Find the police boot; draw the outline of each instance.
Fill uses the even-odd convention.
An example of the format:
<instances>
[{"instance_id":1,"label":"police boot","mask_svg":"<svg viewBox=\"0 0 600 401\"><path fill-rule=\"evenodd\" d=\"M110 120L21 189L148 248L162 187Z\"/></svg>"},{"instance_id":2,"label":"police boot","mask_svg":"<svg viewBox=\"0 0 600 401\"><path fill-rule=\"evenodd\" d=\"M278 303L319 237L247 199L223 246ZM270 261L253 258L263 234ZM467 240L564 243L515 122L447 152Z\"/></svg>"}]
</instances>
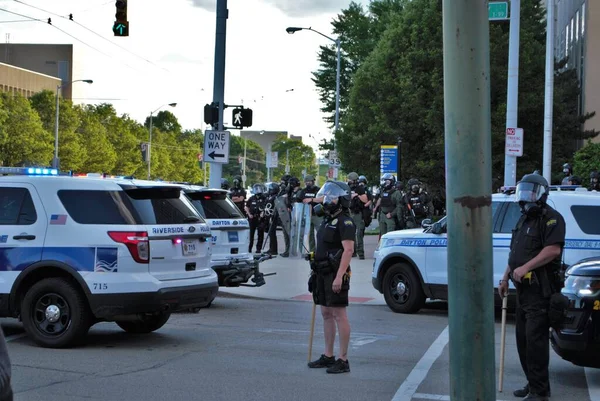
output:
<instances>
[{"instance_id":1,"label":"police boot","mask_svg":"<svg viewBox=\"0 0 600 401\"><path fill-rule=\"evenodd\" d=\"M548 396L543 395L539 395L531 393L529 393L524 399L523 397L523 401L549 401L549 400Z\"/></svg>"},{"instance_id":2,"label":"police boot","mask_svg":"<svg viewBox=\"0 0 600 401\"><path fill-rule=\"evenodd\" d=\"M526 384L523 388L515 390L513 393L514 396L517 397L521 398L526 397L529 393L529 386L527 385Z\"/></svg>"}]
</instances>

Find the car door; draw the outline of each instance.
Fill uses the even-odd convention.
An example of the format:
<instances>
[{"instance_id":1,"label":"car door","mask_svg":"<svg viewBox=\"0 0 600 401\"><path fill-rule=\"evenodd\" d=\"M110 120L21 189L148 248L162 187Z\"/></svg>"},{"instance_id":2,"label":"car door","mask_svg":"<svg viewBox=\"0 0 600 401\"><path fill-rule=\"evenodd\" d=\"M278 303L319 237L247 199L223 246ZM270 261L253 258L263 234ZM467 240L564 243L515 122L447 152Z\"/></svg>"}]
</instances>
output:
<instances>
[{"instance_id":1,"label":"car door","mask_svg":"<svg viewBox=\"0 0 600 401\"><path fill-rule=\"evenodd\" d=\"M46 215L39 196L34 186L24 183L1 183L0 188L0 269L3 273L3 278L0 282L0 293L10 293L12 284L20 272L32 264L41 260L48 219Z\"/></svg>"},{"instance_id":2,"label":"car door","mask_svg":"<svg viewBox=\"0 0 600 401\"><path fill-rule=\"evenodd\" d=\"M432 234L430 229L420 238L422 241L422 246L425 246L427 250L426 255L426 261L427 283L432 284L448 285L448 259L452 255L448 255L447 240L447 229L444 229L442 234ZM501 203L493 200L492 205L492 211L493 225L497 220L497 216ZM444 228L447 220L445 218L442 222Z\"/></svg>"},{"instance_id":3,"label":"car door","mask_svg":"<svg viewBox=\"0 0 600 401\"><path fill-rule=\"evenodd\" d=\"M501 210L500 216L495 227L494 238L494 270L494 286L502 279L508 263L508 258L510 250L510 244L512 236L512 231L515 227L522 214L519 204L511 200L506 200ZM514 288L513 283L509 283L510 288Z\"/></svg>"}]
</instances>

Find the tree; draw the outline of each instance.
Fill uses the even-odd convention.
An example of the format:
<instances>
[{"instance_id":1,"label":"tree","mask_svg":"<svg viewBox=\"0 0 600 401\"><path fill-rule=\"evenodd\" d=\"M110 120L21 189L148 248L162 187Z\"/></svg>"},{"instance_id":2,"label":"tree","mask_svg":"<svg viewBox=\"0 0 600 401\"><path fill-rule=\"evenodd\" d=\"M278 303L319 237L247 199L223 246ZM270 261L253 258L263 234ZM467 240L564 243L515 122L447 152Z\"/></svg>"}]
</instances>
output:
<instances>
[{"instance_id":1,"label":"tree","mask_svg":"<svg viewBox=\"0 0 600 401\"><path fill-rule=\"evenodd\" d=\"M589 186L590 173L593 171L600 171L600 144L589 141L585 146L575 153L573 167L574 174L580 178L585 186Z\"/></svg>"},{"instance_id":2,"label":"tree","mask_svg":"<svg viewBox=\"0 0 600 401\"><path fill-rule=\"evenodd\" d=\"M250 186L255 183L265 182L266 178L266 157L265 153L259 144L248 138L246 149L246 185ZM230 136L230 154L229 163L223 166L223 177L231 182L236 175L242 176L243 172L243 163L244 147L246 139L239 136Z\"/></svg>"},{"instance_id":3,"label":"tree","mask_svg":"<svg viewBox=\"0 0 600 401\"><path fill-rule=\"evenodd\" d=\"M99 115L95 114L90 106L76 108L80 115L80 125L75 132L80 136L80 140L86 150L86 159L84 165L85 172L113 172L117 161L117 154L107 135L107 131L100 121Z\"/></svg>"},{"instance_id":4,"label":"tree","mask_svg":"<svg viewBox=\"0 0 600 401\"><path fill-rule=\"evenodd\" d=\"M59 108L59 150L60 168L63 170L80 170L84 167L87 156L87 152L82 140L81 136L75 133L80 124L79 114L73 106L72 102L61 98ZM50 91L46 90L35 94L30 99L31 105L36 111L42 122L44 129L51 133L55 133L56 100L55 95Z\"/></svg>"},{"instance_id":5,"label":"tree","mask_svg":"<svg viewBox=\"0 0 600 401\"><path fill-rule=\"evenodd\" d=\"M273 170L272 178L273 176L275 180L287 173L286 172L285 168L289 161L289 174L302 180L304 175L303 172L315 165L315 157L313 149L310 146L303 144L301 140L297 139L291 139L282 134L276 138L272 146L272 150L279 153L278 154L279 167Z\"/></svg>"},{"instance_id":6,"label":"tree","mask_svg":"<svg viewBox=\"0 0 600 401\"><path fill-rule=\"evenodd\" d=\"M152 117L153 124L153 128L157 128L164 132L180 134L182 128L174 114L167 110L160 110L158 114ZM150 117L147 117L144 123L144 127L149 127Z\"/></svg>"},{"instance_id":7,"label":"tree","mask_svg":"<svg viewBox=\"0 0 600 401\"><path fill-rule=\"evenodd\" d=\"M27 99L19 94L1 93L0 98L2 105L2 111L0 111L0 162L5 166L49 166L53 153L53 145L52 135L43 128L41 120Z\"/></svg>"}]
</instances>

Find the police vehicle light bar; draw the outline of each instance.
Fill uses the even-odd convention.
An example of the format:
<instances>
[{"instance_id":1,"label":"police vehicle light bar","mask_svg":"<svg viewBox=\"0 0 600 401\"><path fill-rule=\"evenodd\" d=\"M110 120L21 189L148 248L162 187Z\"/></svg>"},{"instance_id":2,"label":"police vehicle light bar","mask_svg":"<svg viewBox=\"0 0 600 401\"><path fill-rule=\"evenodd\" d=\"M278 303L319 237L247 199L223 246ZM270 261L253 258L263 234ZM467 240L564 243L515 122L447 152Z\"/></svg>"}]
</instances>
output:
<instances>
[{"instance_id":1,"label":"police vehicle light bar","mask_svg":"<svg viewBox=\"0 0 600 401\"><path fill-rule=\"evenodd\" d=\"M556 190L563 191L573 191L579 188L582 188L582 185L552 185L548 187L550 191L558 191ZM500 188L501 192L502 192L508 193L506 192L513 192L513 194L516 190L516 186L503 186Z\"/></svg>"},{"instance_id":2,"label":"police vehicle light bar","mask_svg":"<svg viewBox=\"0 0 600 401\"><path fill-rule=\"evenodd\" d=\"M26 167L0 167L0 174L5 175L30 175L53 176L57 176L59 173L57 169L48 168Z\"/></svg>"}]
</instances>

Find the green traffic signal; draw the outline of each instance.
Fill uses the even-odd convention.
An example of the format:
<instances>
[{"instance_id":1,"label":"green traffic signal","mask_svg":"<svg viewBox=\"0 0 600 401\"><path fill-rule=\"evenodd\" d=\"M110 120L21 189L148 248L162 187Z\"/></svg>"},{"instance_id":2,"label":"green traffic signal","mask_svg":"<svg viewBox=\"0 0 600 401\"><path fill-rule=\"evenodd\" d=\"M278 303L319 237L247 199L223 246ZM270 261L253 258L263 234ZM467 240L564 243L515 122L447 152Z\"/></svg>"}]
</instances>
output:
<instances>
[{"instance_id":1,"label":"green traffic signal","mask_svg":"<svg viewBox=\"0 0 600 401\"><path fill-rule=\"evenodd\" d=\"M126 37L129 36L129 26L128 21L115 21L113 28L114 36Z\"/></svg>"}]
</instances>

